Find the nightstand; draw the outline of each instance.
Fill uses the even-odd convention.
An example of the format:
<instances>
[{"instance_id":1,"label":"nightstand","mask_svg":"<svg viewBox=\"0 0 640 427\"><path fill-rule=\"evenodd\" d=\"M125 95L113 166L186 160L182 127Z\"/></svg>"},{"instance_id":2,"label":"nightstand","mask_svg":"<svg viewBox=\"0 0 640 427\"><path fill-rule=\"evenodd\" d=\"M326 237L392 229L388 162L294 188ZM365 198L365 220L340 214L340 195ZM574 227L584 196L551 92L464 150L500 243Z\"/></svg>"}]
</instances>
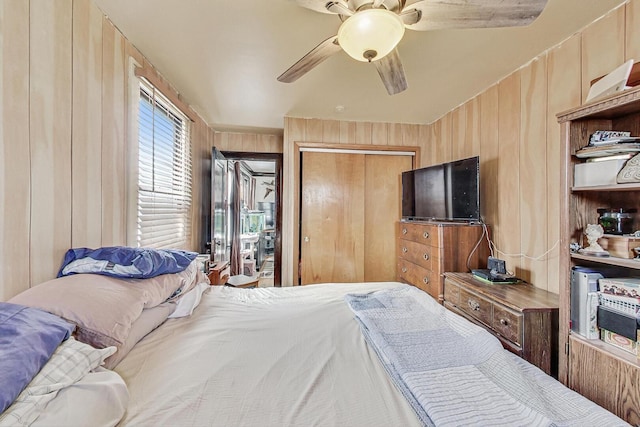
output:
<instances>
[{"instance_id":1,"label":"nightstand","mask_svg":"<svg viewBox=\"0 0 640 427\"><path fill-rule=\"evenodd\" d=\"M529 283L506 284L489 284L475 278L469 273L452 273L446 272L444 283L444 307L464 317L487 330L498 338L506 349L514 353L538 367L548 374L557 377L558 359L558 295L535 287Z\"/></svg>"},{"instance_id":2,"label":"nightstand","mask_svg":"<svg viewBox=\"0 0 640 427\"><path fill-rule=\"evenodd\" d=\"M229 277L230 273L230 266L228 261L223 261L221 262L217 262L210 266L208 275L211 285L224 285L227 281Z\"/></svg>"}]
</instances>

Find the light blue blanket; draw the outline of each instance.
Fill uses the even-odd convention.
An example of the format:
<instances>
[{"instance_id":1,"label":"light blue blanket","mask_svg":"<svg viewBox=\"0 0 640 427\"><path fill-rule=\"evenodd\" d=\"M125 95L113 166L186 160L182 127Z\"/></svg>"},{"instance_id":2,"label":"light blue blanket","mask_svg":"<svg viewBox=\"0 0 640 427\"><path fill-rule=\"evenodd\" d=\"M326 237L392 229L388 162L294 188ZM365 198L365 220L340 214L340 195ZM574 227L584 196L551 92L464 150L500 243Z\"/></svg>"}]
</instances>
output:
<instances>
[{"instance_id":1,"label":"light blue blanket","mask_svg":"<svg viewBox=\"0 0 640 427\"><path fill-rule=\"evenodd\" d=\"M628 425L621 420L563 385L534 366L503 349L499 341L487 331L446 309L425 293L410 285L362 295L347 295L345 299L359 322L365 339L376 352L391 378L412 406L423 425L430 426L465 425L490 426L512 426L516 425L541 426Z\"/></svg>"}]
</instances>

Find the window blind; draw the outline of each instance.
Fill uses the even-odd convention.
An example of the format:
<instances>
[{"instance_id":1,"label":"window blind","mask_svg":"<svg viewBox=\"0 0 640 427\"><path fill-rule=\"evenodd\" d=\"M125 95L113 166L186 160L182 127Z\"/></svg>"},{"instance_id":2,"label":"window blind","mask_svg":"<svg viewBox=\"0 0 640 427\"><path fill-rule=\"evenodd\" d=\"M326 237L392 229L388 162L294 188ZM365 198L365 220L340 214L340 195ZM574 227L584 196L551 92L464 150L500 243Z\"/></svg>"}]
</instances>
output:
<instances>
[{"instance_id":1,"label":"window blind","mask_svg":"<svg viewBox=\"0 0 640 427\"><path fill-rule=\"evenodd\" d=\"M148 82L141 78L138 120L138 189L137 212L137 246L142 247L165 248L185 248L189 247L191 232L192 176L190 130L189 121L186 116Z\"/></svg>"}]
</instances>

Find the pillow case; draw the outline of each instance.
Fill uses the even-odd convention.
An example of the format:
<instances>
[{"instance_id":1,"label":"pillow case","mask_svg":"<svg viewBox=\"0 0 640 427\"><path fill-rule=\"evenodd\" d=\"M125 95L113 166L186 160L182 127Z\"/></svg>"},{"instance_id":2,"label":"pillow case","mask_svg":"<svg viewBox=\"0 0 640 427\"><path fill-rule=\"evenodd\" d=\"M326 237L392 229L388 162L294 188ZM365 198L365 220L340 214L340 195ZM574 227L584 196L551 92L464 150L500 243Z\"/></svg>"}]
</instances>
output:
<instances>
[{"instance_id":1,"label":"pillow case","mask_svg":"<svg viewBox=\"0 0 640 427\"><path fill-rule=\"evenodd\" d=\"M36 419L47 403L55 397L58 391L73 384L82 378L88 373L102 364L104 359L116 351L114 347L99 350L77 341L72 336L57 347L49 360L23 391L19 395L8 409L0 415L0 426L28 425Z\"/></svg>"},{"instance_id":2,"label":"pillow case","mask_svg":"<svg viewBox=\"0 0 640 427\"><path fill-rule=\"evenodd\" d=\"M124 343L120 346L116 352L105 360L104 367L108 369L114 369L120 362L131 350L139 341L159 326L173 313L177 305L175 302L166 302L155 307L144 309L138 319L132 324L130 332Z\"/></svg>"},{"instance_id":3,"label":"pillow case","mask_svg":"<svg viewBox=\"0 0 640 427\"><path fill-rule=\"evenodd\" d=\"M190 316L199 304L203 293L210 288L210 284L207 282L201 282L177 300L177 306L169 318L176 318Z\"/></svg>"},{"instance_id":4,"label":"pillow case","mask_svg":"<svg viewBox=\"0 0 640 427\"><path fill-rule=\"evenodd\" d=\"M162 275L149 279L119 279L103 275L89 274L77 274L54 279L35 286L13 297L10 302L41 309L59 316L76 325L76 338L80 341L98 348L123 345L130 332L131 326L138 318L144 309L154 307L166 301L179 289L191 286L197 277L197 262L193 261L185 271L179 273Z\"/></svg>"},{"instance_id":5,"label":"pillow case","mask_svg":"<svg viewBox=\"0 0 640 427\"><path fill-rule=\"evenodd\" d=\"M9 303L0 302L0 413L2 413L17 397L47 362L61 342L69 337L75 328L75 326L54 315L37 309Z\"/></svg>"},{"instance_id":6,"label":"pillow case","mask_svg":"<svg viewBox=\"0 0 640 427\"><path fill-rule=\"evenodd\" d=\"M180 250L166 249L138 248L121 246L103 247L97 249L83 248L68 249L57 277L81 273L91 273L123 278L150 278L164 274L179 273L189 266L192 261L196 259L198 253Z\"/></svg>"}]
</instances>

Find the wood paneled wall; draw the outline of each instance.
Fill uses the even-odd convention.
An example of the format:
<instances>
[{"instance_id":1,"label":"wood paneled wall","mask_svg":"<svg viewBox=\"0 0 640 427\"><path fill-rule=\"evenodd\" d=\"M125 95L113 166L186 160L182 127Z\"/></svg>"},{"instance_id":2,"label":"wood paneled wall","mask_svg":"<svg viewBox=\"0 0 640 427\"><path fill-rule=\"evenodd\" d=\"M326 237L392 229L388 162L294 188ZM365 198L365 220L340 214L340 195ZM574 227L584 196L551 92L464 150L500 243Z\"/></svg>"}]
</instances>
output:
<instances>
[{"instance_id":1,"label":"wood paneled wall","mask_svg":"<svg viewBox=\"0 0 640 427\"><path fill-rule=\"evenodd\" d=\"M290 286L297 282L297 265L299 246L297 241L298 231L295 227L298 223L298 197L300 172L299 163L294 160L297 153L294 143L325 143L370 146L417 146L432 147L428 142L432 137L431 127L427 125L327 120L285 117L283 167L283 184L284 192L283 196L282 269L282 286ZM421 152L421 158L418 162L422 162L430 156Z\"/></svg>"},{"instance_id":2,"label":"wood paneled wall","mask_svg":"<svg viewBox=\"0 0 640 427\"><path fill-rule=\"evenodd\" d=\"M0 213L0 300L6 300L30 286L55 277L65 251L71 247L92 247L127 244L127 179L128 149L131 139L128 135L128 118L129 66L131 57L141 65L152 67L90 0L1 0L0 5ZM198 118L192 128L194 181L193 196L193 232L190 250L200 250L200 225L202 216L203 186L214 130ZM173 90L167 82L162 82L163 90Z\"/></svg>"},{"instance_id":3,"label":"wood paneled wall","mask_svg":"<svg viewBox=\"0 0 640 427\"><path fill-rule=\"evenodd\" d=\"M214 137L214 145L221 151L251 152L264 153L282 153L283 147L283 139L281 135L267 134L246 133L236 132L215 132Z\"/></svg>"},{"instance_id":4,"label":"wood paneled wall","mask_svg":"<svg viewBox=\"0 0 640 427\"><path fill-rule=\"evenodd\" d=\"M481 158L481 175L482 211L485 221L492 226L492 236L498 251L494 255L507 260L507 268L538 287L557 293L559 289L559 185L560 128L555 114L578 105L586 98L592 80L607 73L629 59L640 60L640 33L636 24L640 22L640 0L631 0L585 28L560 44L548 50L480 94L442 117L431 125L430 147L423 147L423 153L431 154L422 165L427 165L478 154Z\"/></svg>"}]
</instances>

